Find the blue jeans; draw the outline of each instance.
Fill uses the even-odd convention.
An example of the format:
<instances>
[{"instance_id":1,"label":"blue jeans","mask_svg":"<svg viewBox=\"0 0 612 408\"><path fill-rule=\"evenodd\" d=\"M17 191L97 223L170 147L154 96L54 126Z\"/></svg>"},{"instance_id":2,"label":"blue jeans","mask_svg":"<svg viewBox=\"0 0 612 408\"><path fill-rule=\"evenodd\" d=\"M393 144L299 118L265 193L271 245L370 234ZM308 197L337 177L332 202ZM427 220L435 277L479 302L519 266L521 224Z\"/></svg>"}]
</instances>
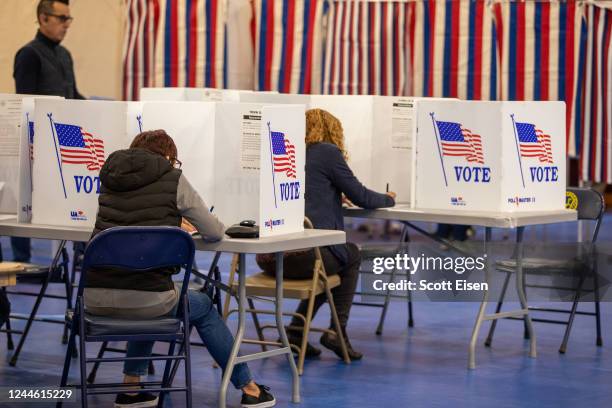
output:
<instances>
[{"instance_id":1,"label":"blue jeans","mask_svg":"<svg viewBox=\"0 0 612 408\"><path fill-rule=\"evenodd\" d=\"M188 290L188 294L190 313L190 323L198 332L203 342L216 362L225 371L231 351L234 339L226 325L220 317L208 295L200 291ZM239 390L252 381L252 376L246 363L235 364L231 377L231 382ZM154 341L135 341L128 342L127 357L142 357L151 355ZM124 374L134 376L140 376L147 374L148 360L133 360L124 362ZM175 314L174 309L169 315Z\"/></svg>"}]
</instances>

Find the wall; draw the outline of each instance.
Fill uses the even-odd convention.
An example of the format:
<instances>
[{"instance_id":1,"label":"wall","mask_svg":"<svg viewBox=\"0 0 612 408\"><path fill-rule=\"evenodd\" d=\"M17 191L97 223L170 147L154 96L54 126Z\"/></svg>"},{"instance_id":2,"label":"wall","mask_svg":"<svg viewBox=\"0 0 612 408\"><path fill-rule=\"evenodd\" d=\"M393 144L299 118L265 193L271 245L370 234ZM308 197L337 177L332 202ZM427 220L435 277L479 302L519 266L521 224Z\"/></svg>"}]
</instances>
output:
<instances>
[{"instance_id":1,"label":"wall","mask_svg":"<svg viewBox=\"0 0 612 408\"><path fill-rule=\"evenodd\" d=\"M125 11L124 0L71 0L71 15L75 18L63 43L71 52L75 65L75 71L79 92L87 97L94 96L115 99L121 99L121 66L123 35L125 27ZM38 0L0 0L0 73L0 93L14 93L13 67L14 55L18 49L33 38L37 29L35 11Z\"/></svg>"}]
</instances>

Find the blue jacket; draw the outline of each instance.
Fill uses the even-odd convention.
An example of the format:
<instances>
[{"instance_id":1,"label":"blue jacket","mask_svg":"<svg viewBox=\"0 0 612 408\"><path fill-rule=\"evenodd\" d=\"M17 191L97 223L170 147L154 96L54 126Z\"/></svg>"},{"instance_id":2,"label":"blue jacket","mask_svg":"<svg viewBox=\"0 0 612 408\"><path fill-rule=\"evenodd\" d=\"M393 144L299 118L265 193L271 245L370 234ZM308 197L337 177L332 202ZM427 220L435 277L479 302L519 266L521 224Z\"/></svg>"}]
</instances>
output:
<instances>
[{"instance_id":1,"label":"blue jacket","mask_svg":"<svg viewBox=\"0 0 612 408\"><path fill-rule=\"evenodd\" d=\"M367 209L372 209L384 207L390 207L395 205L394 199L387 195L375 192L366 188L355 176L347 164L339 148L331 143L315 143L306 148L306 161L305 174L306 178L305 197L305 214L312 222L315 228L338 230L344 230L343 213L341 197L342 193L357 206ZM347 264L348 256L346 245L329 246L331 251L343 264Z\"/></svg>"}]
</instances>

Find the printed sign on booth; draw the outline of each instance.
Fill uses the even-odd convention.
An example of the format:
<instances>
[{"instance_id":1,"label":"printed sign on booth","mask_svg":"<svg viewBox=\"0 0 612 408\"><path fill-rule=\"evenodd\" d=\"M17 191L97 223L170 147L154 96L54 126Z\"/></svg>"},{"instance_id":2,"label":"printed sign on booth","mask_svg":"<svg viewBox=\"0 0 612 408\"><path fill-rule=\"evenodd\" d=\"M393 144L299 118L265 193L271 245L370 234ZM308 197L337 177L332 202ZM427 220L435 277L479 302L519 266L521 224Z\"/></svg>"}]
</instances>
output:
<instances>
[{"instance_id":1,"label":"printed sign on booth","mask_svg":"<svg viewBox=\"0 0 612 408\"><path fill-rule=\"evenodd\" d=\"M565 186L565 150L564 107L562 103L552 102L481 102L447 101L433 102L421 101L418 113L416 192L417 208L454 209L478 211L525 211L562 209Z\"/></svg>"},{"instance_id":2,"label":"printed sign on booth","mask_svg":"<svg viewBox=\"0 0 612 408\"><path fill-rule=\"evenodd\" d=\"M305 123L304 119L305 109L302 104L292 106L267 106L262 109L260 171L260 233L262 237L302 231L303 227L305 174L304 174L305 160Z\"/></svg>"},{"instance_id":3,"label":"printed sign on booth","mask_svg":"<svg viewBox=\"0 0 612 408\"><path fill-rule=\"evenodd\" d=\"M58 101L37 99L35 103L35 119L34 132L36 139L34 147L33 186L33 223L57 225L86 225L93 226L97 211L100 188L99 172L109 154L118 149L126 148L129 144L126 129L127 104L120 102L84 101Z\"/></svg>"}]
</instances>

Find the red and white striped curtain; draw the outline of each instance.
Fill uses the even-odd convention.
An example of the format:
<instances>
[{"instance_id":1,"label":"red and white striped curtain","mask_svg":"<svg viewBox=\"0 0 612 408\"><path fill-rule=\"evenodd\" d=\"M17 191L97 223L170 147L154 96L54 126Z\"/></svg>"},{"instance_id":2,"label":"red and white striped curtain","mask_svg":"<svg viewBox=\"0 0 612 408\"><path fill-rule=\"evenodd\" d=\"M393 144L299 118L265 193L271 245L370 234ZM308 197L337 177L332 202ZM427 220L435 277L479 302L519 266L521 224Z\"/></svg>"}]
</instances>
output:
<instances>
[{"instance_id":1,"label":"red and white striped curtain","mask_svg":"<svg viewBox=\"0 0 612 408\"><path fill-rule=\"evenodd\" d=\"M246 52L253 52L252 76L255 90L301 93L360 94L438 96L480 100L564 100L567 108L566 126L568 155L581 157L581 176L586 180L612 182L612 69L610 45L612 10L609 2L573 0L389 0L234 0L233 7L248 8L251 15L250 44L242 44ZM226 0L125 0L128 14L124 51L124 100L138 99L138 89L144 86L194 86L227 87L227 32L245 29L226 25Z\"/></svg>"},{"instance_id":2,"label":"red and white striped curtain","mask_svg":"<svg viewBox=\"0 0 612 408\"><path fill-rule=\"evenodd\" d=\"M611 48L612 26L612 8L607 8L593 4L588 4L585 9L586 27L586 42L581 57L584 67L581 79L581 89L577 106L577 129L579 133L580 147L580 163L582 179L597 182L612 183L612 52Z\"/></svg>"},{"instance_id":3,"label":"red and white striped curtain","mask_svg":"<svg viewBox=\"0 0 612 408\"><path fill-rule=\"evenodd\" d=\"M496 0L493 6L498 37L498 51L501 57L501 100L555 100L566 101L567 152L572 157L576 156L575 106L579 77L580 51L583 27L583 2L571 0L565 1L546 0L535 2L521 2L506 0Z\"/></svg>"},{"instance_id":4,"label":"red and white striped curtain","mask_svg":"<svg viewBox=\"0 0 612 408\"><path fill-rule=\"evenodd\" d=\"M407 70L408 10L408 3L399 1L380 2L376 1L356 1L334 0L331 4L331 8L327 33L327 43L325 59L325 76L322 93L333 94L404 95L407 90Z\"/></svg>"},{"instance_id":5,"label":"red and white striped curtain","mask_svg":"<svg viewBox=\"0 0 612 408\"><path fill-rule=\"evenodd\" d=\"M192 87L224 87L226 83L225 0L126 0L128 15L124 51L124 73L123 94L124 100L138 100L138 90L143 86Z\"/></svg>"},{"instance_id":6,"label":"red and white striped curtain","mask_svg":"<svg viewBox=\"0 0 612 408\"><path fill-rule=\"evenodd\" d=\"M322 76L322 64L324 41L324 24L328 6L327 0L253 0L253 36L255 55L255 89L262 91L274 91L307 94L320 92Z\"/></svg>"},{"instance_id":7,"label":"red and white striped curtain","mask_svg":"<svg viewBox=\"0 0 612 408\"><path fill-rule=\"evenodd\" d=\"M126 0L127 14L127 22L123 53L123 80L122 95L124 100L137 100L140 88L154 86L155 82L155 47L157 34L159 30L160 14L160 0Z\"/></svg>"},{"instance_id":8,"label":"red and white striped curtain","mask_svg":"<svg viewBox=\"0 0 612 408\"><path fill-rule=\"evenodd\" d=\"M449 97L478 100L495 100L499 98L499 65L496 44L496 34L492 12L487 0L468 0L446 1L425 0L409 2L409 39L408 44L411 78L408 94L418 96Z\"/></svg>"}]
</instances>

